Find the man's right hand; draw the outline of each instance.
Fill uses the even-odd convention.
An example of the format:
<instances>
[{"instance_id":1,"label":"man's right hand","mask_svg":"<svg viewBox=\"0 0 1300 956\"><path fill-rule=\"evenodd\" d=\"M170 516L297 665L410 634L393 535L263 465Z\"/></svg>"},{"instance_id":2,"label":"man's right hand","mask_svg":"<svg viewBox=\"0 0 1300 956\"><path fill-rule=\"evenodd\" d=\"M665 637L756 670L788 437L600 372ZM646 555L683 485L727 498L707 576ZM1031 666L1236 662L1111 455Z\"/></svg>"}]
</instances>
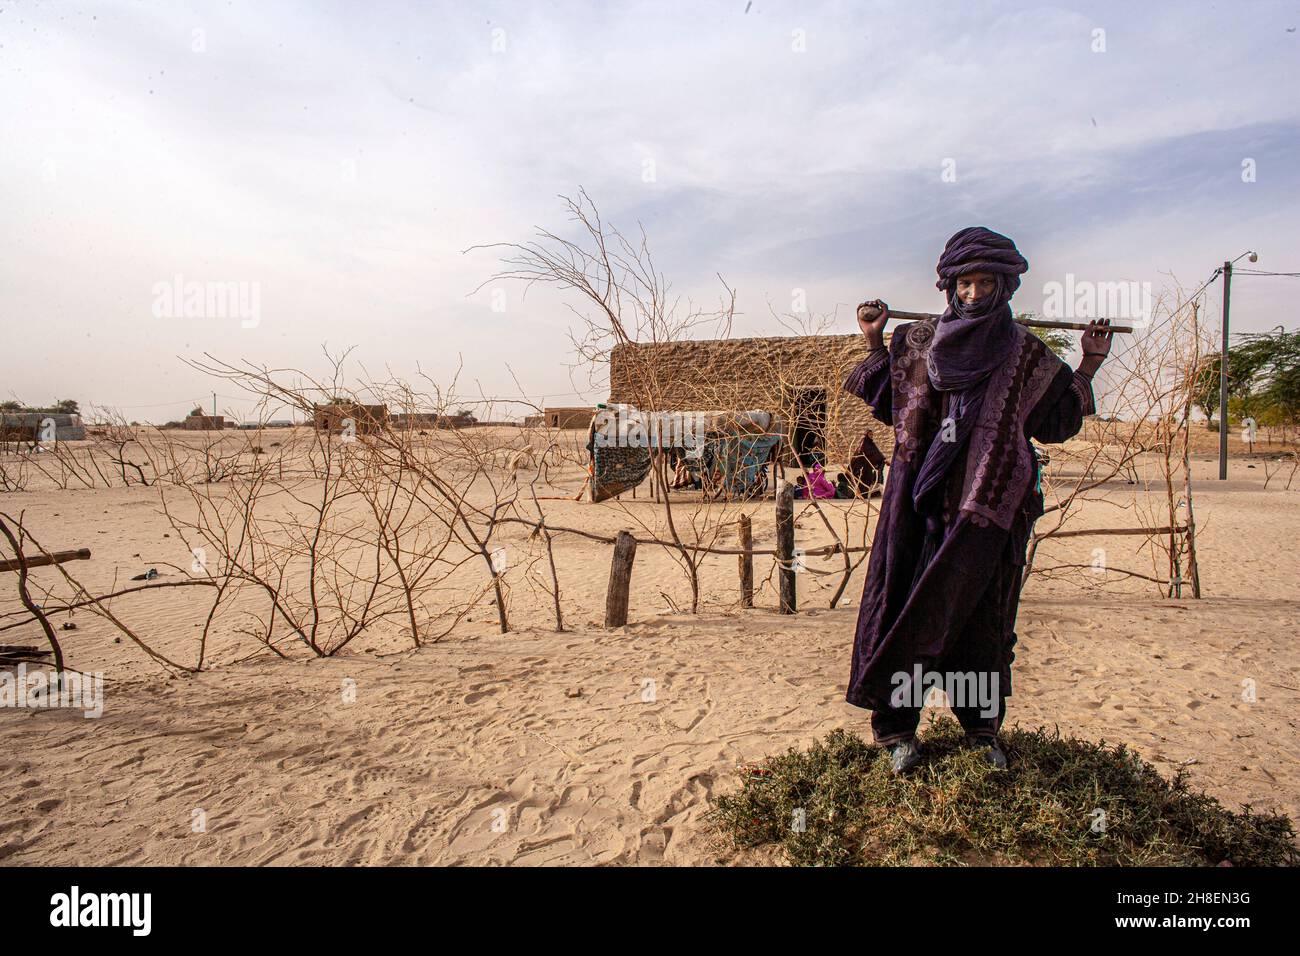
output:
<instances>
[{"instance_id":1,"label":"man's right hand","mask_svg":"<svg viewBox=\"0 0 1300 956\"><path fill-rule=\"evenodd\" d=\"M889 317L888 305L881 300L875 299L860 304L857 308L857 320L870 348L878 348L883 346L884 342L883 335L884 327Z\"/></svg>"}]
</instances>

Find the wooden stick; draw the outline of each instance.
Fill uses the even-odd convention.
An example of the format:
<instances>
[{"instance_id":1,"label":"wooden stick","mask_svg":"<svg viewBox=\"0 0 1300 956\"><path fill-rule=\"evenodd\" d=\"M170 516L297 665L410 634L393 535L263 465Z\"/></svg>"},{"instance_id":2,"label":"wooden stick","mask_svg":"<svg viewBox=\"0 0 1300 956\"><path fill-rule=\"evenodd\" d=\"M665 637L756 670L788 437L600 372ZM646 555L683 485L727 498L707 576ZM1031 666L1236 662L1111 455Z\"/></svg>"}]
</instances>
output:
<instances>
[{"instance_id":1,"label":"wooden stick","mask_svg":"<svg viewBox=\"0 0 1300 956\"><path fill-rule=\"evenodd\" d=\"M1056 538L1103 535L1155 535L1186 531L1185 524L1177 527L1082 529L1061 530L1032 535L1031 543ZM633 538L639 543L704 554L725 555L743 555L747 552L742 548L721 548L672 542L650 537ZM802 549L805 557L863 553L872 550L869 546L846 546L837 543ZM606 544L616 544L617 539L575 528L548 525L547 530L554 534L568 533ZM499 518L497 524L516 523L530 527L539 528L538 522L516 517ZM780 547L776 549L752 549L749 553L755 556L768 556L781 557ZM791 501L791 515L794 506Z\"/></svg>"},{"instance_id":2,"label":"wooden stick","mask_svg":"<svg viewBox=\"0 0 1300 956\"><path fill-rule=\"evenodd\" d=\"M1176 527L1144 528L1079 529L1052 531L1040 536L1035 534L1035 538L1044 539L1084 536L1107 535L1141 535L1150 536L1168 534L1183 533L1188 529L1185 525Z\"/></svg>"},{"instance_id":3,"label":"wooden stick","mask_svg":"<svg viewBox=\"0 0 1300 956\"><path fill-rule=\"evenodd\" d=\"M25 562L27 567L46 566L76 560L87 560L92 556L88 547L74 550L67 550L46 555L36 555L27 557ZM23 563L15 559L0 560L0 571L20 570Z\"/></svg>"},{"instance_id":4,"label":"wooden stick","mask_svg":"<svg viewBox=\"0 0 1300 956\"><path fill-rule=\"evenodd\" d=\"M1030 327L1064 330L1086 331L1091 327L1090 323L1072 322L1060 322L1034 318L1036 319L1016 319L1017 323ZM904 321L922 321L939 318L938 314L895 310L891 308L889 312L889 320ZM1118 325L1110 325L1107 330L1117 333L1133 333L1133 326ZM866 311L868 321L878 316L880 311L868 305Z\"/></svg>"},{"instance_id":5,"label":"wooden stick","mask_svg":"<svg viewBox=\"0 0 1300 956\"><path fill-rule=\"evenodd\" d=\"M627 622L631 572L637 545L636 539L628 531L620 531L615 542L607 593L605 628L623 627Z\"/></svg>"},{"instance_id":6,"label":"wooden stick","mask_svg":"<svg viewBox=\"0 0 1300 956\"><path fill-rule=\"evenodd\" d=\"M4 521L0 519L0 531L8 541L15 554L18 573L17 591L22 604L39 623L52 649L56 674L61 676L65 668L62 650L54 630L42 608L33 601L27 586L29 570L29 562L24 552L21 537L23 530L19 524L19 537L16 537Z\"/></svg>"},{"instance_id":7,"label":"wooden stick","mask_svg":"<svg viewBox=\"0 0 1300 956\"><path fill-rule=\"evenodd\" d=\"M676 551L685 550L697 553L721 555L739 555L745 553L740 548L720 548L667 541L651 537L635 537L638 543L665 547ZM850 553L859 553L869 551L870 547L845 547L841 544L838 543L803 549L805 557ZM555 534L566 533L607 544L615 544L617 539L575 528L548 525L546 529ZM516 517L498 518L496 524L516 523L535 528L541 528L538 522ZM774 549L755 549L751 552L756 556L775 556L778 552Z\"/></svg>"},{"instance_id":8,"label":"wooden stick","mask_svg":"<svg viewBox=\"0 0 1300 956\"><path fill-rule=\"evenodd\" d=\"M777 558L779 569L780 591L780 614L793 614L796 610L796 582L794 566L794 531L793 502L794 486L786 482L781 489L776 502Z\"/></svg>"},{"instance_id":9,"label":"wooden stick","mask_svg":"<svg viewBox=\"0 0 1300 956\"><path fill-rule=\"evenodd\" d=\"M739 519L739 541L743 552L738 559L742 608L753 608L753 563L751 518L743 513Z\"/></svg>"}]
</instances>

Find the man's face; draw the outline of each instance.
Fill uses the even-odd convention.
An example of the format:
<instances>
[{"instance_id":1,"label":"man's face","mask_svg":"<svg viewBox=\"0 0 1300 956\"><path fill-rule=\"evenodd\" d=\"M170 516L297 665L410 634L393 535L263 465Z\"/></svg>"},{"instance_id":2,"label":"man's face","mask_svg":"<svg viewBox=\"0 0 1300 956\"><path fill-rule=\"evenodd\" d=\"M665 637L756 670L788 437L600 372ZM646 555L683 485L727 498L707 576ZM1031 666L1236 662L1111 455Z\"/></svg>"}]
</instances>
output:
<instances>
[{"instance_id":1,"label":"man's face","mask_svg":"<svg viewBox=\"0 0 1300 956\"><path fill-rule=\"evenodd\" d=\"M956 285L957 296L965 305L970 305L978 300L985 299L993 295L996 287L996 280L992 274L980 272L958 277Z\"/></svg>"}]
</instances>

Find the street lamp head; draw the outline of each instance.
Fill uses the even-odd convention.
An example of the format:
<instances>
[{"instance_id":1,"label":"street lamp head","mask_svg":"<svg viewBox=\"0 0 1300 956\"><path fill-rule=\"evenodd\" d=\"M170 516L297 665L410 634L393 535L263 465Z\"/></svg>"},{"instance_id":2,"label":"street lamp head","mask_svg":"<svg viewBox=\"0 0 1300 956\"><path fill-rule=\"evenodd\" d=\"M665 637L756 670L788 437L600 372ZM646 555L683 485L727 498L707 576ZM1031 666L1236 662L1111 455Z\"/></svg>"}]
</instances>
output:
<instances>
[{"instance_id":1,"label":"street lamp head","mask_svg":"<svg viewBox=\"0 0 1300 956\"><path fill-rule=\"evenodd\" d=\"M1258 255L1253 251L1249 253L1249 261L1252 263L1256 263L1258 260Z\"/></svg>"}]
</instances>

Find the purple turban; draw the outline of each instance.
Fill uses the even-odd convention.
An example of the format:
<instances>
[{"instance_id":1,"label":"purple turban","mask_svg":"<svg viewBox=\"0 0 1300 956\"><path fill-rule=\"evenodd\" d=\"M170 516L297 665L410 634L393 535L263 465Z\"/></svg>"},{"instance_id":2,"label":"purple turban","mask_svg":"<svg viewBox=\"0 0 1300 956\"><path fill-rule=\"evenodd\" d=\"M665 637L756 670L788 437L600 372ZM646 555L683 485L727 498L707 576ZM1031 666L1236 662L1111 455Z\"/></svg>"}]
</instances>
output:
<instances>
[{"instance_id":1,"label":"purple turban","mask_svg":"<svg viewBox=\"0 0 1300 956\"><path fill-rule=\"evenodd\" d=\"M947 242L936 268L939 278L936 287L950 292L959 276L980 272L1003 276L1004 295L1008 300L1020 285L1019 276L1028 270L1027 260L1020 254L1012 240L985 227L967 227L952 236Z\"/></svg>"}]
</instances>

